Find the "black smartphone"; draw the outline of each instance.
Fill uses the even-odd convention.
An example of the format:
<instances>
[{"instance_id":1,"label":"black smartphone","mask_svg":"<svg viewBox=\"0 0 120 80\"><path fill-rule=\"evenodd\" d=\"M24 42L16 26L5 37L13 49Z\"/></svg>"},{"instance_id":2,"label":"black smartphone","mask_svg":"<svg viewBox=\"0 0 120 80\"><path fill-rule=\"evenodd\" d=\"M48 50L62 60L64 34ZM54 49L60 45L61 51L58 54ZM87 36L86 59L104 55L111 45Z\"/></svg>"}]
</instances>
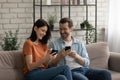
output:
<instances>
[{"instance_id":1,"label":"black smartphone","mask_svg":"<svg viewBox=\"0 0 120 80\"><path fill-rule=\"evenodd\" d=\"M65 51L71 49L71 46L66 46L65 49Z\"/></svg>"},{"instance_id":2,"label":"black smartphone","mask_svg":"<svg viewBox=\"0 0 120 80\"><path fill-rule=\"evenodd\" d=\"M51 53L52 55L56 55L58 51L59 50L55 50L53 49Z\"/></svg>"}]
</instances>

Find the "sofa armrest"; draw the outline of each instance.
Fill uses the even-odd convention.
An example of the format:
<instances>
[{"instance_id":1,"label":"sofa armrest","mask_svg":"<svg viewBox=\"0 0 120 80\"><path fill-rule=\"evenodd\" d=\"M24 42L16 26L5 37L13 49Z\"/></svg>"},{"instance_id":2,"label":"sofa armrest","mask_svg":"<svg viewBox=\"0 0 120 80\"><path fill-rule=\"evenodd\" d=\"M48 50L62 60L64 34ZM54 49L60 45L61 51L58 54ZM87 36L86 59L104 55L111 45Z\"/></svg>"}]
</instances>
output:
<instances>
[{"instance_id":1,"label":"sofa armrest","mask_svg":"<svg viewBox=\"0 0 120 80\"><path fill-rule=\"evenodd\" d=\"M120 53L112 52L110 52L110 56L108 64L110 70L111 70L115 71L120 72L120 63L119 65L120 61Z\"/></svg>"}]
</instances>

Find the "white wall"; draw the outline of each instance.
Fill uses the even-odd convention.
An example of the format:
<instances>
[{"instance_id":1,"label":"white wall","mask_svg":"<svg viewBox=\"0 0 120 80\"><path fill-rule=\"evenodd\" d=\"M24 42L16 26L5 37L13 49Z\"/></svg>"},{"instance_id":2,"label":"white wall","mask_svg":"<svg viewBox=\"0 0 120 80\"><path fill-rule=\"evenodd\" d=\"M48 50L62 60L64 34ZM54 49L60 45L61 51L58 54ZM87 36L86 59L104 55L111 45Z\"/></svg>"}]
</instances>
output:
<instances>
[{"instance_id":1,"label":"white wall","mask_svg":"<svg viewBox=\"0 0 120 80\"><path fill-rule=\"evenodd\" d=\"M23 45L23 43L28 36L29 38L29 34L30 35L33 24L33 0L0 0L0 42L2 42L2 40L5 35L5 33L3 32L11 30L14 32L15 32L15 30L19 28L19 42L21 42L21 49ZM107 23L108 19L107 21L108 7L108 0L98 0L98 29L97 27L98 33L98 41L104 41L104 28L107 27ZM80 13L76 11L81 11L84 9L82 8L78 8L74 7L72 10L73 15L72 15L74 23L75 26L80 24L75 20L83 21L82 20L84 19L81 19L78 17L79 15L84 16L84 13L78 14ZM85 38L85 33L81 31L77 31L73 32L73 35L79 38L84 40ZM52 10L53 10L53 13L55 9L58 15L59 16L60 16L59 13L58 9L57 9L53 7L51 10L46 8L45 7L45 13L47 13L46 11ZM53 39L57 37L58 37L59 33L54 31L52 32L53 38ZM91 15L92 15L93 9L91 9ZM67 14L65 11L64 16ZM95 0L90 0L90 2L91 2ZM46 17L47 19L47 15L43 15ZM92 21L92 17L90 18ZM60 19L56 20L59 21L59 20ZM57 22L56 25L58 25ZM40 0L36 0L38 1ZM79 18L76 18L77 17Z\"/></svg>"}]
</instances>

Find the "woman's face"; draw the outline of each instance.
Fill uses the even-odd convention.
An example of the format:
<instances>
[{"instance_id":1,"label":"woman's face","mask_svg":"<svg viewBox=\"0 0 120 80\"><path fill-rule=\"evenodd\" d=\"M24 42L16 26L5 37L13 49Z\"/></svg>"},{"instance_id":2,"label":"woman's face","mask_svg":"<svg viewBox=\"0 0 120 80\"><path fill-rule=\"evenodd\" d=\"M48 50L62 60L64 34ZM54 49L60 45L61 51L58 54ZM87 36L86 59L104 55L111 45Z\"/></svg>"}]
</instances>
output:
<instances>
[{"instance_id":1,"label":"woman's face","mask_svg":"<svg viewBox=\"0 0 120 80\"><path fill-rule=\"evenodd\" d=\"M41 40L46 34L47 30L47 26L42 26L44 27L37 28L37 26L35 26L34 29L36 33L38 41L40 39Z\"/></svg>"}]
</instances>

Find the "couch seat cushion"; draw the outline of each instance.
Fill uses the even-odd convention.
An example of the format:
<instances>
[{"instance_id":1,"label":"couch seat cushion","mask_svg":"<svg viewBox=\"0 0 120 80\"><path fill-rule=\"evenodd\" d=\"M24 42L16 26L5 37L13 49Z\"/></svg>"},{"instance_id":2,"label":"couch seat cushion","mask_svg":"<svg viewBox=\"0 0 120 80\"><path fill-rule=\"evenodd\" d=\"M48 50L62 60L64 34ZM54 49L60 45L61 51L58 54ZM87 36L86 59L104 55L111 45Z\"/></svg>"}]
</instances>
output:
<instances>
[{"instance_id":1,"label":"couch seat cushion","mask_svg":"<svg viewBox=\"0 0 120 80\"><path fill-rule=\"evenodd\" d=\"M22 70L23 64L23 60L22 51L0 51L0 80L24 80L23 77L24 79Z\"/></svg>"},{"instance_id":2,"label":"couch seat cushion","mask_svg":"<svg viewBox=\"0 0 120 80\"><path fill-rule=\"evenodd\" d=\"M113 80L120 80L120 72L111 71L112 79Z\"/></svg>"}]
</instances>

